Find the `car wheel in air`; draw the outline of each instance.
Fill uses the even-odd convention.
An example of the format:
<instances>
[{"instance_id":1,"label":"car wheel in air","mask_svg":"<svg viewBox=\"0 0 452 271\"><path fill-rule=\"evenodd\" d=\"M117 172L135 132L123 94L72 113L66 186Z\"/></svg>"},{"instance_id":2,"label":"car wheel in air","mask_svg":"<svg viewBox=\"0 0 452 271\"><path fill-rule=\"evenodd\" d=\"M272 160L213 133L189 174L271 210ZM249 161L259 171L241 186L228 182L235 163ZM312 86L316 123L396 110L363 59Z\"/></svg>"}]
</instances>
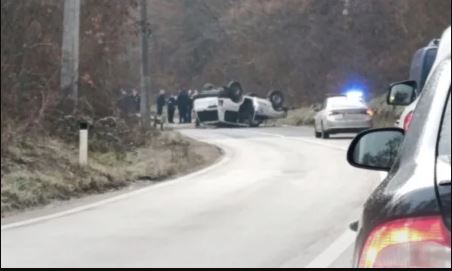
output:
<instances>
[{"instance_id":1,"label":"car wheel in air","mask_svg":"<svg viewBox=\"0 0 452 271\"><path fill-rule=\"evenodd\" d=\"M241 84L238 82L233 81L229 83L227 87L227 96L233 101L237 103L241 101L242 99L243 94L243 90Z\"/></svg>"},{"instance_id":2,"label":"car wheel in air","mask_svg":"<svg viewBox=\"0 0 452 271\"><path fill-rule=\"evenodd\" d=\"M279 111L283 109L285 98L284 99L284 94L280 91L272 91L268 94L268 98L272 105L275 110Z\"/></svg>"}]
</instances>

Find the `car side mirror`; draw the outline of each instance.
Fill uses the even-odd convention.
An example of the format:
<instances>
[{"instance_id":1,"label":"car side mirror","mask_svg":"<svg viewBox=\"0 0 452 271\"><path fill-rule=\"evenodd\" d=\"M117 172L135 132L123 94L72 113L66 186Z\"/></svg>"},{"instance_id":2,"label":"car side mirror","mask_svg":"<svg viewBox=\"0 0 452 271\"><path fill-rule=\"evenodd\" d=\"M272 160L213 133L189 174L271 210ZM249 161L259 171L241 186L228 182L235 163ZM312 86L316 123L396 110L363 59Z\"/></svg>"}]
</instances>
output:
<instances>
[{"instance_id":1,"label":"car side mirror","mask_svg":"<svg viewBox=\"0 0 452 271\"><path fill-rule=\"evenodd\" d=\"M390 105L401 106L407 106L413 103L417 97L417 89L418 85L416 81L405 81L403 82L395 83L390 86L388 95L387 99L387 103Z\"/></svg>"},{"instance_id":2,"label":"car side mirror","mask_svg":"<svg viewBox=\"0 0 452 271\"><path fill-rule=\"evenodd\" d=\"M390 171L399 153L400 147L405 137L405 133L403 129L395 128L386 128L382 129L377 129L365 131L357 136L352 142L349 148L347 156L348 162L354 167L372 170L383 171Z\"/></svg>"}]
</instances>

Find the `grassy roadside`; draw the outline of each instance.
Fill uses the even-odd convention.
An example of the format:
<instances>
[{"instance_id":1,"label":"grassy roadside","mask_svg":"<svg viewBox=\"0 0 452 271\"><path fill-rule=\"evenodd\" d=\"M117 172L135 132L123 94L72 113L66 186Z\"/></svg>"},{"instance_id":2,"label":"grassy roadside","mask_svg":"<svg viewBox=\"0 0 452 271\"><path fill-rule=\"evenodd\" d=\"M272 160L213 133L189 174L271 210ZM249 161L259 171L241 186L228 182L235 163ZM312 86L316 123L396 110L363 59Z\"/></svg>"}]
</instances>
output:
<instances>
[{"instance_id":1,"label":"grassy roadside","mask_svg":"<svg viewBox=\"0 0 452 271\"><path fill-rule=\"evenodd\" d=\"M278 120L277 119L276 124L282 125L299 126L313 126L314 124L314 118L316 114L316 112L309 107L304 107L297 109L293 110L289 110L287 118Z\"/></svg>"},{"instance_id":2,"label":"grassy roadside","mask_svg":"<svg viewBox=\"0 0 452 271\"><path fill-rule=\"evenodd\" d=\"M137 181L157 182L171 177L189 172L205 166L217 160L222 153L215 147L188 139L173 131L167 131L156 136L145 146L124 153L110 152L92 152L90 158L90 166L85 168L79 167L77 163L77 149L59 140L48 138L30 138L22 140L18 143L7 147L1 159L1 213L3 217L28 209L46 205L56 201L66 200L121 189Z\"/></svg>"},{"instance_id":3,"label":"grassy roadside","mask_svg":"<svg viewBox=\"0 0 452 271\"><path fill-rule=\"evenodd\" d=\"M403 111L403 107L399 107L391 106L386 103L386 96L381 96L371 101L369 104L373 111L375 112L374 123L375 128L393 127L396 122L402 113Z\"/></svg>"}]
</instances>

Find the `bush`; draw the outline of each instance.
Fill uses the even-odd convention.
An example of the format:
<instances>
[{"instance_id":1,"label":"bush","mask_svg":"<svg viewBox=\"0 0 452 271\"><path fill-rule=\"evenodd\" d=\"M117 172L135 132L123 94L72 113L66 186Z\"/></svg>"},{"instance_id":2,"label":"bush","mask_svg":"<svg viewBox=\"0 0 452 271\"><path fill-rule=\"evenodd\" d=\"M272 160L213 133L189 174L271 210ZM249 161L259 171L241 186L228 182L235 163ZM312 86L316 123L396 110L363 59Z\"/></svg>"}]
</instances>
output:
<instances>
[{"instance_id":1,"label":"bush","mask_svg":"<svg viewBox=\"0 0 452 271\"><path fill-rule=\"evenodd\" d=\"M312 110L313 109L308 107L304 107L299 109L289 111L288 114L287 118L277 121L278 124L286 125L299 126L313 126L315 121L314 118L316 114L316 112Z\"/></svg>"},{"instance_id":2,"label":"bush","mask_svg":"<svg viewBox=\"0 0 452 271\"><path fill-rule=\"evenodd\" d=\"M374 124L375 128L392 127L398 119L403 111L403 107L397 107L388 105L386 101L386 95L373 99L369 104L375 114L374 117Z\"/></svg>"}]
</instances>

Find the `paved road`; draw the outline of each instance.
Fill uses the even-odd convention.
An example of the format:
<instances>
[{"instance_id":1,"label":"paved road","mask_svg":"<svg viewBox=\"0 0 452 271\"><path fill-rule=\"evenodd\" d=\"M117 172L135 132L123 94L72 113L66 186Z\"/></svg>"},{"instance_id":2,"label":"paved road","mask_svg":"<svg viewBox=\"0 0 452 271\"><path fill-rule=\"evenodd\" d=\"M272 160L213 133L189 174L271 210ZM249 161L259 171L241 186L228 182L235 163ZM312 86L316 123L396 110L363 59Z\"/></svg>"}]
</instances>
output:
<instances>
[{"instance_id":1,"label":"paved road","mask_svg":"<svg viewBox=\"0 0 452 271\"><path fill-rule=\"evenodd\" d=\"M349 166L344 159L346 149L350 141L347 137L323 141L312 137L313 131L309 128L263 128L251 129L182 130L184 134L222 147L225 151L225 157L220 163L205 171L182 179L151 187L108 201L82 208L73 213L62 214L47 220L17 227L2 226L1 239L1 267L223 267L293 267L322 266L343 267L350 265L352 234L347 231L349 223L358 218L363 203L379 180L379 175L355 169Z\"/></svg>"}]
</instances>

